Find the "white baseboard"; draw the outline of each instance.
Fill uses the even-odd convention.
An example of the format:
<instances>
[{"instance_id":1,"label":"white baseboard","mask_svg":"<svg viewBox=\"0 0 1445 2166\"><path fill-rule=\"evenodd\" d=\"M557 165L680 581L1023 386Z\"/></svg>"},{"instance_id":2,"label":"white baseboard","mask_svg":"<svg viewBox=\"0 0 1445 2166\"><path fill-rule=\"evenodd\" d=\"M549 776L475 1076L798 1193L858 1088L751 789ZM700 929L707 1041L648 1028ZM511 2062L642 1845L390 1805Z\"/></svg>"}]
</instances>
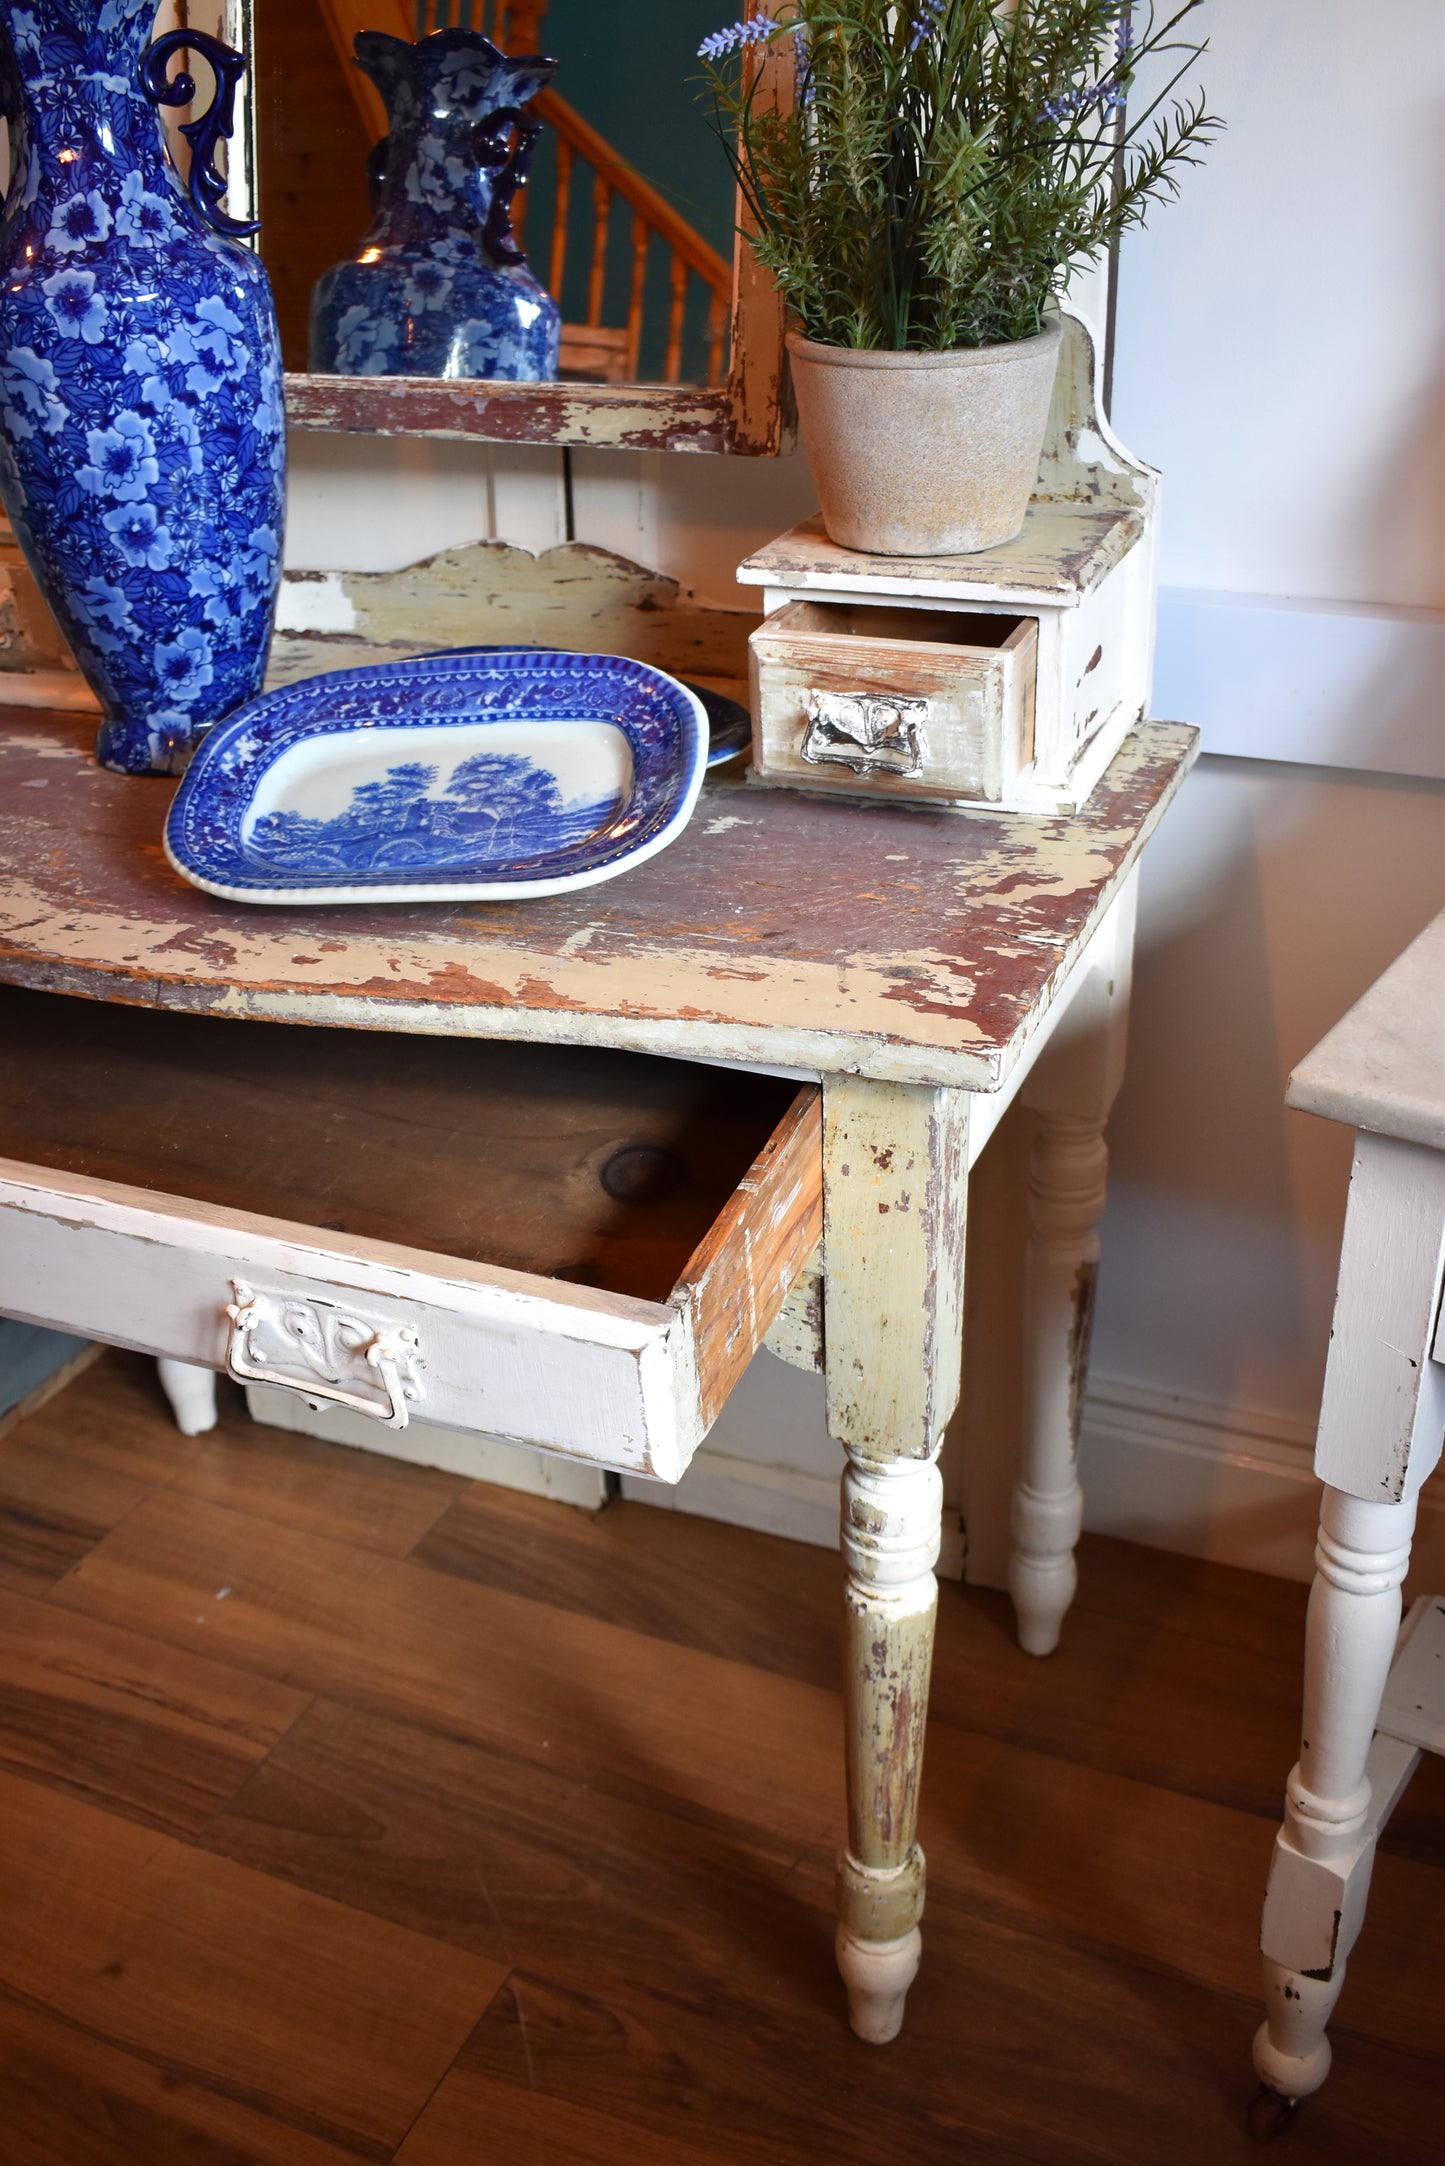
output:
<instances>
[{"instance_id":1,"label":"white baseboard","mask_svg":"<svg viewBox=\"0 0 1445 2166\"><path fill-rule=\"evenodd\" d=\"M1086 1529L1170 1551L1306 1582L1311 1576L1320 1489L1312 1470L1312 1426L1278 1414L1205 1403L1116 1379L1095 1378L1086 1393L1080 1451ZM595 1510L607 1497L607 1478L599 1469L509 1444L419 1423L395 1433L343 1409L315 1413L294 1393L253 1385L246 1394L254 1419ZM770 1464L703 1445L680 1484L668 1485L630 1474L621 1477L622 1496L655 1507L678 1510L829 1548L837 1548L839 1497L836 1468ZM1411 1574L1414 1586L1445 1590L1445 1482L1423 1491ZM964 1549L957 1508L947 1506L940 1575L962 1577Z\"/></svg>"},{"instance_id":2,"label":"white baseboard","mask_svg":"<svg viewBox=\"0 0 1445 2166\"><path fill-rule=\"evenodd\" d=\"M632 1474L621 1476L621 1493L625 1499L721 1521L835 1550L839 1545L840 1474L818 1472L735 1457L703 1445L679 1483L670 1485ZM962 1578L963 1544L957 1508L945 1505L943 1544L937 1569L941 1577Z\"/></svg>"},{"instance_id":3,"label":"white baseboard","mask_svg":"<svg viewBox=\"0 0 1445 2166\"><path fill-rule=\"evenodd\" d=\"M1313 1424L1276 1414L1192 1401L1156 1388L1098 1377L1087 1388L1079 1453L1087 1529L1179 1553L1301 1581L1311 1579L1320 1490L1312 1468ZM1435 1486L1422 1491L1412 1573L1445 1588L1445 1500Z\"/></svg>"},{"instance_id":4,"label":"white baseboard","mask_svg":"<svg viewBox=\"0 0 1445 2166\"><path fill-rule=\"evenodd\" d=\"M1439 612L1322 602L1304 603L1278 597L1165 588L1160 591L1152 713L1184 716L1201 727L1204 752L1431 778L1445 773L1445 738L1440 729L1439 687L1445 672L1445 621Z\"/></svg>"}]
</instances>

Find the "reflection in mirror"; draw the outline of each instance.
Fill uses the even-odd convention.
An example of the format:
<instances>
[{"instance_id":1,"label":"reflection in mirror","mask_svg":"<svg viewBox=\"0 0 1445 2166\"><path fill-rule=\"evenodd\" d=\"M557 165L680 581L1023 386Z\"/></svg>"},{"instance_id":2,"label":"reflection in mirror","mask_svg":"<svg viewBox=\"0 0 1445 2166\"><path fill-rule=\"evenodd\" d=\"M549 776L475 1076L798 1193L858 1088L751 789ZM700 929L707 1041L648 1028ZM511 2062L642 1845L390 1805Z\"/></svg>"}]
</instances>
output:
<instances>
[{"instance_id":1,"label":"reflection in mirror","mask_svg":"<svg viewBox=\"0 0 1445 2166\"><path fill-rule=\"evenodd\" d=\"M720 20L718 0L494 0L255 0L256 120L261 243L276 295L287 368L345 374L719 384L726 378L734 203L727 163L695 98L696 44ZM557 72L521 68L520 55L552 57ZM489 60L481 34L509 57Z\"/></svg>"}]
</instances>

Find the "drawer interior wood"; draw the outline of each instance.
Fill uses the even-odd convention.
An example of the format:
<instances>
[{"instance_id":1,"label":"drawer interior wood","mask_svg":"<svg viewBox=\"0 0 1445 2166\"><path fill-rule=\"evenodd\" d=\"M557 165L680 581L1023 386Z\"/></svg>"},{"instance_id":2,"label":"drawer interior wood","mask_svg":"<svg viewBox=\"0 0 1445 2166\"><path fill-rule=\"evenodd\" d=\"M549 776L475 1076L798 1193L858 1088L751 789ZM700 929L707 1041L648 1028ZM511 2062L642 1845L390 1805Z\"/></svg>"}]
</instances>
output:
<instances>
[{"instance_id":1,"label":"drawer interior wood","mask_svg":"<svg viewBox=\"0 0 1445 2166\"><path fill-rule=\"evenodd\" d=\"M765 635L787 634L887 641L893 645L934 645L966 650L1000 650L1031 620L1018 616L807 600L787 605L761 627Z\"/></svg>"},{"instance_id":2,"label":"drawer interior wood","mask_svg":"<svg viewBox=\"0 0 1445 2166\"><path fill-rule=\"evenodd\" d=\"M799 1093L795 1083L643 1055L203 1018L0 986L0 1156L202 1202L663 1302Z\"/></svg>"}]
</instances>

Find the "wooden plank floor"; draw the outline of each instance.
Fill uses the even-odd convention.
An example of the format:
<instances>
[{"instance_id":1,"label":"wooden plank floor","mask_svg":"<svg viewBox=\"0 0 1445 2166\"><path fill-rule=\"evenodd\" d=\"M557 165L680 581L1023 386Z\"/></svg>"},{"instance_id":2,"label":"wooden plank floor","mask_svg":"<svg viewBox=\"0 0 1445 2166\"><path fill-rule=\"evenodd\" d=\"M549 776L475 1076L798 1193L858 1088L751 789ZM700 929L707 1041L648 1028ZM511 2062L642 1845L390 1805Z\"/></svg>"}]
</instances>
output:
<instances>
[{"instance_id":1,"label":"wooden plank floor","mask_svg":"<svg viewBox=\"0 0 1445 2166\"><path fill-rule=\"evenodd\" d=\"M1060 1654L1040 1664L1016 1651L1003 1598L944 1586L922 1831L931 1871L925 1959L902 2039L882 2050L851 2038L831 1962L831 1865L841 1814L833 1556L632 1504L584 1514L248 1424L234 1401L213 1437L179 1438L145 1361L109 1354L0 1442L0 2157L6 2166L338 2166L354 2160L440 2166L951 2166L989 2160L1220 2166L1270 2147L1281 2160L1417 2164L1440 2156L1445 1980L1432 1956L1445 1914L1445 1779L1429 1762L1395 1818L1335 2026L1336 2071L1291 2121L1258 2110L1250 2069L1259 1904L1283 1779L1295 1754L1303 1589L1095 1539Z\"/></svg>"}]
</instances>

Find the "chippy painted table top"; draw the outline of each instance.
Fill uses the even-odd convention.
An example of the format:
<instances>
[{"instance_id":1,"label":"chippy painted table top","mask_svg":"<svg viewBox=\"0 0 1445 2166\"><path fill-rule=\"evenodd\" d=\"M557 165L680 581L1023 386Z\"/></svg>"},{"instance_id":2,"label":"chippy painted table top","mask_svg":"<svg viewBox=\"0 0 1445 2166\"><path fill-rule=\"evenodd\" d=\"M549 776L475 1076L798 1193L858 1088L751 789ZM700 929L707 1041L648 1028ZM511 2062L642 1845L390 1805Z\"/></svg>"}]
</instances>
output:
<instances>
[{"instance_id":1,"label":"chippy painted table top","mask_svg":"<svg viewBox=\"0 0 1445 2166\"><path fill-rule=\"evenodd\" d=\"M1193 761L1198 733L1185 725L1145 722L1126 741L1082 813L1036 818L862 806L714 780L680 841L651 861L604 885L532 903L276 909L225 904L189 887L168 867L160 842L170 785L110 774L93 765L87 719L0 709L0 979L39 988L238 1017L580 1043L988 1090L999 1086Z\"/></svg>"}]
</instances>

